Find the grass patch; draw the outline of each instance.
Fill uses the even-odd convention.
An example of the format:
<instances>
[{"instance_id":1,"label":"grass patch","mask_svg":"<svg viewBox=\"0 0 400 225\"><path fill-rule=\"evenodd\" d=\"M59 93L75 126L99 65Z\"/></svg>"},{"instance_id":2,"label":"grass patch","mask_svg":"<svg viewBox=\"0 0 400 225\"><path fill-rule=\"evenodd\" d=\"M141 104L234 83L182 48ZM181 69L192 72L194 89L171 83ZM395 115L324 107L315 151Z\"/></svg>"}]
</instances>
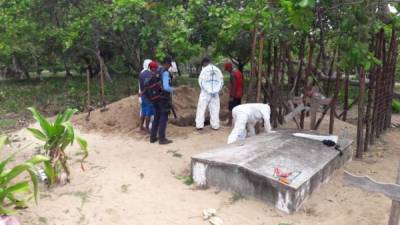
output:
<instances>
[{"instance_id":1,"label":"grass patch","mask_svg":"<svg viewBox=\"0 0 400 225\"><path fill-rule=\"evenodd\" d=\"M37 79L33 80L0 81L0 131L8 131L11 127L20 128L17 125L17 119L23 118L28 121L32 118L27 108L33 106L46 116L53 116L60 112L64 111L67 107L76 108L82 112L86 110L86 104L87 86L85 77L76 76L68 79L61 77L46 77L41 80ZM107 103L111 103L120 99L137 93L138 81L134 76L121 76L113 76L113 83L106 82L105 87L105 99ZM91 80L91 92L92 100L91 105L96 108L101 106L101 98L99 82L97 76Z\"/></svg>"},{"instance_id":2,"label":"grass patch","mask_svg":"<svg viewBox=\"0 0 400 225\"><path fill-rule=\"evenodd\" d=\"M177 151L175 150L168 150L167 153L172 153L172 156L178 158L182 158L183 155Z\"/></svg>"},{"instance_id":3,"label":"grass patch","mask_svg":"<svg viewBox=\"0 0 400 225\"><path fill-rule=\"evenodd\" d=\"M124 184L122 185L121 186L121 192L123 193L127 193L129 190L129 186L130 188L131 184Z\"/></svg>"},{"instance_id":4,"label":"grass patch","mask_svg":"<svg viewBox=\"0 0 400 225\"><path fill-rule=\"evenodd\" d=\"M181 158L183 155L179 153L173 153L173 157Z\"/></svg>"},{"instance_id":5,"label":"grass patch","mask_svg":"<svg viewBox=\"0 0 400 225\"><path fill-rule=\"evenodd\" d=\"M194 183L193 178L189 175L187 176L175 176L176 179L180 180L185 184L189 186L193 184Z\"/></svg>"},{"instance_id":6,"label":"grass patch","mask_svg":"<svg viewBox=\"0 0 400 225\"><path fill-rule=\"evenodd\" d=\"M39 217L38 220L40 224L48 224L48 219L44 217Z\"/></svg>"},{"instance_id":7,"label":"grass patch","mask_svg":"<svg viewBox=\"0 0 400 225\"><path fill-rule=\"evenodd\" d=\"M67 79L59 77L49 77L42 80L0 81L0 115L11 113L17 113L26 112L26 108L32 106L36 107L42 111L47 112L47 114L55 114L64 110L67 106L79 109L81 111L85 110L86 100L86 81L85 77L74 77ZM105 98L107 102L112 102L137 92L137 80L132 76L115 76L112 83L107 82L105 85ZM92 104L95 106L100 106L100 89L97 78L91 79L91 88Z\"/></svg>"},{"instance_id":8,"label":"grass patch","mask_svg":"<svg viewBox=\"0 0 400 225\"><path fill-rule=\"evenodd\" d=\"M241 193L236 192L234 193L233 193L230 199L231 204L232 204L245 198Z\"/></svg>"},{"instance_id":9,"label":"grass patch","mask_svg":"<svg viewBox=\"0 0 400 225\"><path fill-rule=\"evenodd\" d=\"M3 118L5 119L1 119L0 122L0 127L6 130L7 130L15 126L17 122L17 120L15 119L11 119Z\"/></svg>"},{"instance_id":10,"label":"grass patch","mask_svg":"<svg viewBox=\"0 0 400 225\"><path fill-rule=\"evenodd\" d=\"M73 196L79 198L81 200L81 204L80 209L82 209L85 203L87 203L92 195L92 190L90 189L86 191L82 191L68 192L59 194L59 197L67 195L68 196Z\"/></svg>"}]
</instances>

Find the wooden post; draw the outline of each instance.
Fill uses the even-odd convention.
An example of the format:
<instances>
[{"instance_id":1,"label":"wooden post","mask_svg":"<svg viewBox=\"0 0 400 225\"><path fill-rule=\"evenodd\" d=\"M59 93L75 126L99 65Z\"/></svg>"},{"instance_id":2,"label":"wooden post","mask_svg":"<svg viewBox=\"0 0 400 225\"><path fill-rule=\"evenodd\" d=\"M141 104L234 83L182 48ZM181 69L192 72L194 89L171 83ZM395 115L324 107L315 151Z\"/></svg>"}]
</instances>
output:
<instances>
[{"instance_id":1,"label":"wooden post","mask_svg":"<svg viewBox=\"0 0 400 225\"><path fill-rule=\"evenodd\" d=\"M363 68L359 68L359 83L360 81L359 87L360 87L359 91L360 97L358 107L358 116L357 135L357 145L356 156L357 158L361 158L363 157L364 147L364 106L365 84L365 72Z\"/></svg>"},{"instance_id":2,"label":"wooden post","mask_svg":"<svg viewBox=\"0 0 400 225\"><path fill-rule=\"evenodd\" d=\"M393 200L392 203L391 211L389 221L389 225L397 225L399 224L400 212L400 201L397 201ZM400 184L400 162L399 162L397 174L396 184Z\"/></svg>"},{"instance_id":3,"label":"wooden post","mask_svg":"<svg viewBox=\"0 0 400 225\"><path fill-rule=\"evenodd\" d=\"M366 129L364 147L364 152L368 151L369 144L372 142L370 141L372 130L372 121L373 119L371 114L374 101L374 88L375 90L374 84L374 80L375 74L377 70L377 65L375 65L373 69L369 73L368 95L367 109L366 112ZM376 51L379 41L379 36L377 35L374 39L372 44L375 51L375 56L377 53L377 49Z\"/></svg>"},{"instance_id":4,"label":"wooden post","mask_svg":"<svg viewBox=\"0 0 400 225\"><path fill-rule=\"evenodd\" d=\"M368 177L356 176L346 171L345 171L343 180L345 186L351 186L356 187L368 192L372 192L381 193L393 200L392 201L392 205L388 225L399 225L400 211L400 162L397 171L397 177L396 184L392 184L382 183L376 181Z\"/></svg>"},{"instance_id":5,"label":"wooden post","mask_svg":"<svg viewBox=\"0 0 400 225\"><path fill-rule=\"evenodd\" d=\"M382 66L380 65L375 65L376 68L373 81L374 89L372 116L371 123L371 128L369 140L369 141L372 146L375 142L375 138L378 137L378 130L379 122L378 124L379 112L379 106L380 98L379 98L381 91L380 87L382 74ZM376 49L375 57L382 60L382 50L384 47L383 43L384 35L384 31L385 30L381 29L377 36Z\"/></svg>"},{"instance_id":6,"label":"wooden post","mask_svg":"<svg viewBox=\"0 0 400 225\"><path fill-rule=\"evenodd\" d=\"M87 85L87 109L88 113L86 117L86 121L89 121L90 117L91 109L92 111L91 102L90 85L90 72L89 68L86 69Z\"/></svg>"}]
</instances>

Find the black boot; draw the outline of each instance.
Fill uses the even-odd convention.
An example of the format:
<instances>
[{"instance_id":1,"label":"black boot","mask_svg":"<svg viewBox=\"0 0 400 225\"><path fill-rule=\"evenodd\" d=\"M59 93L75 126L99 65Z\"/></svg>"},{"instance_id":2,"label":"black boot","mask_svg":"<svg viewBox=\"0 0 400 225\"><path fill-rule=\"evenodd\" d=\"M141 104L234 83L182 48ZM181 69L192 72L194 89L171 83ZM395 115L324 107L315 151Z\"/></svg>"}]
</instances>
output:
<instances>
[{"instance_id":1,"label":"black boot","mask_svg":"<svg viewBox=\"0 0 400 225\"><path fill-rule=\"evenodd\" d=\"M160 140L159 143L161 145L166 145L171 143L174 141L167 139L162 139L164 140Z\"/></svg>"}]
</instances>

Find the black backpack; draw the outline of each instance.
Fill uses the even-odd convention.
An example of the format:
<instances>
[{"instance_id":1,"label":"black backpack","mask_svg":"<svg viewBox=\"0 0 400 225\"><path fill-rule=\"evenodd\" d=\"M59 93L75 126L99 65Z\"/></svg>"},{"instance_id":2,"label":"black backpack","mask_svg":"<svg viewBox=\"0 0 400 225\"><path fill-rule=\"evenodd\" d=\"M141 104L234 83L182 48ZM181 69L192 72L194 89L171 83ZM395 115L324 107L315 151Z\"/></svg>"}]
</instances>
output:
<instances>
[{"instance_id":1,"label":"black backpack","mask_svg":"<svg viewBox=\"0 0 400 225\"><path fill-rule=\"evenodd\" d=\"M157 102L161 99L163 91L161 76L159 73L153 73L152 77L150 79L146 80L144 84L144 88L142 94L143 95L147 98L153 103Z\"/></svg>"}]
</instances>

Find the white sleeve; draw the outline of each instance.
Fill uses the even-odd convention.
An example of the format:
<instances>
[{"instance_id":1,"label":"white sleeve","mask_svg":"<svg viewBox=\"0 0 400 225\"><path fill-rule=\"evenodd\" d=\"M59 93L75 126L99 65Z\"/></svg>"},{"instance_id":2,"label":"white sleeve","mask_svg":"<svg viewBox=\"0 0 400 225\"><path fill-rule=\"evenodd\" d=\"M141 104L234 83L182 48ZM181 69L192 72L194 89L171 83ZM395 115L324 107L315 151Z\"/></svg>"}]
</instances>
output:
<instances>
[{"instance_id":1,"label":"white sleeve","mask_svg":"<svg viewBox=\"0 0 400 225\"><path fill-rule=\"evenodd\" d=\"M203 89L202 86L202 82L204 78L204 68L203 68L200 73L199 75L198 82L201 89Z\"/></svg>"},{"instance_id":2,"label":"white sleeve","mask_svg":"<svg viewBox=\"0 0 400 225\"><path fill-rule=\"evenodd\" d=\"M267 104L267 108L266 106L262 111L264 123L264 126L265 132L270 133L272 129L271 127L270 120L270 108Z\"/></svg>"}]
</instances>

